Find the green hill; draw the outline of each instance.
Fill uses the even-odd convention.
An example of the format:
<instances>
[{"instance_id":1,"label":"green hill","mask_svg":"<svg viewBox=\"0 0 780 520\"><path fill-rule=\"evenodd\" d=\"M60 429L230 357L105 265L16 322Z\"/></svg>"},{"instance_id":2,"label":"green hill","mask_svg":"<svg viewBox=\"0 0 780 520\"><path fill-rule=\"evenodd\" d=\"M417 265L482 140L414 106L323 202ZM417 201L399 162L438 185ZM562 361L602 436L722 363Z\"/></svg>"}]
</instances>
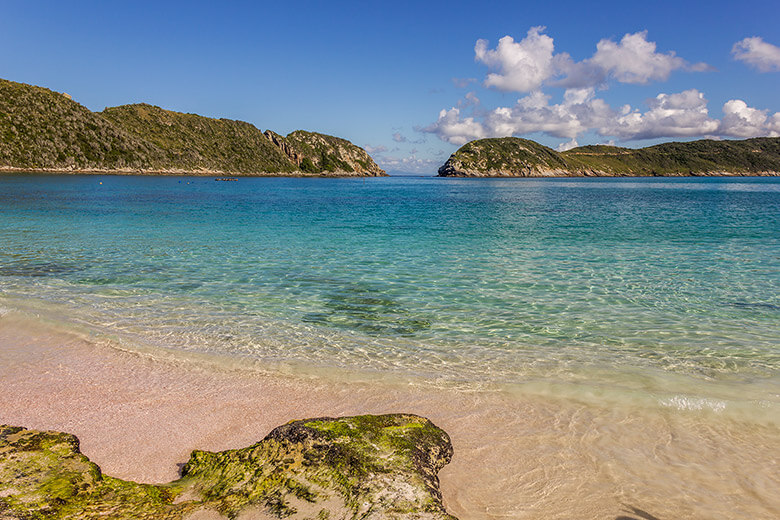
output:
<instances>
[{"instance_id":1,"label":"green hill","mask_svg":"<svg viewBox=\"0 0 780 520\"><path fill-rule=\"evenodd\" d=\"M109 108L100 113L106 119L136 137L152 144L166 152L169 167L188 171L207 170L250 173L265 172L288 173L296 170L295 165L254 126L246 122L223 119L214 119L192 114L174 112L146 104L136 104Z\"/></svg>"},{"instance_id":2,"label":"green hill","mask_svg":"<svg viewBox=\"0 0 780 520\"><path fill-rule=\"evenodd\" d=\"M161 167L165 160L164 152L151 144L130 134L62 94L45 89L4 80L0 80L0 166L13 167L23 169L132 169Z\"/></svg>"},{"instance_id":3,"label":"green hill","mask_svg":"<svg viewBox=\"0 0 780 520\"><path fill-rule=\"evenodd\" d=\"M284 138L270 131L262 132L250 123L175 112L146 104L138 104L107 108L99 113L92 112L65 95L43 88L0 79L0 169L60 171L110 171L136 173L212 173L272 175L385 175L364 150L343 139L298 130Z\"/></svg>"},{"instance_id":4,"label":"green hill","mask_svg":"<svg viewBox=\"0 0 780 520\"><path fill-rule=\"evenodd\" d=\"M756 138L737 141L702 140L689 142L672 142L639 149L634 149L603 145L584 146L560 153L533 141L512 137L475 140L466 144L456 151L439 170L439 176L515 177L540 176L673 176L698 175L780 175L780 138Z\"/></svg>"}]
</instances>

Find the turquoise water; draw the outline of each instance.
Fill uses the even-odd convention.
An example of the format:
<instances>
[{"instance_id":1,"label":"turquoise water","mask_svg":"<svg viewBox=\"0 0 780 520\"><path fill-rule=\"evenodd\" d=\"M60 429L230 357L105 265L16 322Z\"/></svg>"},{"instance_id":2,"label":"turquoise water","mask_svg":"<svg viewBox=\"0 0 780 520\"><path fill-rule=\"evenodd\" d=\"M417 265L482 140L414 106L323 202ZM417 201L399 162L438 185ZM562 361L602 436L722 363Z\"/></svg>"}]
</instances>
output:
<instances>
[{"instance_id":1,"label":"turquoise water","mask_svg":"<svg viewBox=\"0 0 780 520\"><path fill-rule=\"evenodd\" d=\"M780 401L780 178L593 179L442 179L432 178L310 179L242 178L236 182L216 182L211 178L93 176L0 175L0 305L8 309L56 313L67 321L123 343L162 349L212 354L259 366L419 379L451 385L521 385L578 393L583 388L613 387L638 396L649 394L682 407L709 406L715 410L738 398L772 408Z\"/></svg>"}]
</instances>

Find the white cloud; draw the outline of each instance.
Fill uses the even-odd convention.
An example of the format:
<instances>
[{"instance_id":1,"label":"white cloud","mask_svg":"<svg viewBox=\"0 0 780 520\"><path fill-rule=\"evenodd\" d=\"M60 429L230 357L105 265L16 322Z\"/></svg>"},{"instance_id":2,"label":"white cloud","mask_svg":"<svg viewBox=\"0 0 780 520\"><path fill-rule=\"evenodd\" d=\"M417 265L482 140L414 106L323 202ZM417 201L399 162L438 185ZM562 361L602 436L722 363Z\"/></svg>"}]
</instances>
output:
<instances>
[{"instance_id":1,"label":"white cloud","mask_svg":"<svg viewBox=\"0 0 780 520\"><path fill-rule=\"evenodd\" d=\"M475 59L501 72L488 74L484 85L507 91L527 92L539 88L543 82L552 76L555 71L553 67L553 38L543 34L544 27L532 27L528 32L525 38L519 42L515 42L511 36L505 36L499 40L496 50L489 50L487 40L479 39L475 45Z\"/></svg>"},{"instance_id":2,"label":"white cloud","mask_svg":"<svg viewBox=\"0 0 780 520\"><path fill-rule=\"evenodd\" d=\"M734 44L732 50L732 54L736 60L743 61L762 72L780 71L780 48L764 41L761 37L748 37Z\"/></svg>"},{"instance_id":3,"label":"white cloud","mask_svg":"<svg viewBox=\"0 0 780 520\"><path fill-rule=\"evenodd\" d=\"M376 158L379 166L388 171L399 171L424 174L432 174L436 172L442 161L442 158L430 159L419 158L414 154L403 157L380 157Z\"/></svg>"},{"instance_id":4,"label":"white cloud","mask_svg":"<svg viewBox=\"0 0 780 520\"><path fill-rule=\"evenodd\" d=\"M363 149L365 149L367 153L371 154L382 153L387 151L387 147L380 145L378 146L364 145Z\"/></svg>"},{"instance_id":5,"label":"white cloud","mask_svg":"<svg viewBox=\"0 0 780 520\"><path fill-rule=\"evenodd\" d=\"M723 107L724 116L720 123L719 133L722 135L744 138L763 136L775 137L780 136L780 112L776 113L770 118L767 110L762 110L750 107L742 100L734 99L726 102Z\"/></svg>"},{"instance_id":6,"label":"white cloud","mask_svg":"<svg viewBox=\"0 0 780 520\"><path fill-rule=\"evenodd\" d=\"M574 138L570 140L571 141L560 143L556 149L557 151L561 152L565 151L570 150L579 146L578 142L577 142L576 138Z\"/></svg>"},{"instance_id":7,"label":"white cloud","mask_svg":"<svg viewBox=\"0 0 780 520\"><path fill-rule=\"evenodd\" d=\"M691 89L680 93L672 94L660 94L647 102L651 109L643 114L638 111L626 111L613 121L598 130L601 135L614 136L625 139L644 139L662 137L687 137L709 135L716 134L720 122L709 117L707 106L707 102L702 93L695 89Z\"/></svg>"},{"instance_id":8,"label":"white cloud","mask_svg":"<svg viewBox=\"0 0 780 520\"><path fill-rule=\"evenodd\" d=\"M656 43L647 40L647 31L625 34L619 42L604 38L598 42L593 57L576 63L567 52L554 54L554 40L543 32L545 27L532 27L522 41L516 43L511 36L502 37L495 49L488 49L488 41L480 39L475 44L475 59L498 71L487 75L484 85L506 91L529 92L536 90L546 83L551 83L568 88L578 88L602 86L610 79L623 83L646 84L652 81L666 81L673 70L684 69L694 71L712 70L710 66L704 63L690 64L674 52L660 53L656 51Z\"/></svg>"},{"instance_id":9,"label":"white cloud","mask_svg":"<svg viewBox=\"0 0 780 520\"><path fill-rule=\"evenodd\" d=\"M618 81L624 83L645 84L652 80L666 81L672 71L686 66L686 61L671 52L664 54L656 52L656 43L647 41L647 31L637 32L638 33L624 35L619 44L606 38L597 43L597 51L589 61Z\"/></svg>"},{"instance_id":10,"label":"white cloud","mask_svg":"<svg viewBox=\"0 0 780 520\"><path fill-rule=\"evenodd\" d=\"M423 128L419 129L422 132L433 133L443 140L456 145L462 145L472 140L481 138L488 137L483 126L472 117L461 119L459 109L454 107L449 110L441 110L437 121Z\"/></svg>"},{"instance_id":11,"label":"white cloud","mask_svg":"<svg viewBox=\"0 0 780 520\"><path fill-rule=\"evenodd\" d=\"M496 136L519 135L541 131L551 136L572 139L594 126L599 126L614 115L612 110L603 100L595 98L593 89L570 89L565 92L563 102L559 104L549 105L549 97L538 91L518 100L516 106L498 108L489 113L485 118L486 133Z\"/></svg>"},{"instance_id":12,"label":"white cloud","mask_svg":"<svg viewBox=\"0 0 780 520\"><path fill-rule=\"evenodd\" d=\"M558 147L562 150L577 146L577 137L586 132L594 132L606 137L628 140L659 138L723 136L735 137L780 136L780 111L770 117L767 111L749 107L742 100L731 100L724 105L722 121L711 117L703 93L695 89L670 94L662 93L647 101L648 109L643 112L628 105L616 109L610 106L602 99L595 97L594 88L566 90L561 103L549 104L550 98L539 90L521 98L511 107L501 107L478 115L462 116L459 109L442 110L437 121L419 131L431 133L452 144L461 145L471 140L488 137L520 136L538 132L569 140Z\"/></svg>"},{"instance_id":13,"label":"white cloud","mask_svg":"<svg viewBox=\"0 0 780 520\"><path fill-rule=\"evenodd\" d=\"M397 142L402 143L407 142L407 138L404 136L399 132L395 132L392 137L395 142Z\"/></svg>"}]
</instances>

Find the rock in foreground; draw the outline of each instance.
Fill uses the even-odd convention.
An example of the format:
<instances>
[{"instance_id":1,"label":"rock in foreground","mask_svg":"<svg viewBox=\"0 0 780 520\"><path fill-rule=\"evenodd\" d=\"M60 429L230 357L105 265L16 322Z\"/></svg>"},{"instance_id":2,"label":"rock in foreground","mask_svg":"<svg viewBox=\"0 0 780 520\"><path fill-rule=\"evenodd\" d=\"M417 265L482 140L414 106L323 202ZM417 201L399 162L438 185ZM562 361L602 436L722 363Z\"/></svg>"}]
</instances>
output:
<instances>
[{"instance_id":1,"label":"rock in foreground","mask_svg":"<svg viewBox=\"0 0 780 520\"><path fill-rule=\"evenodd\" d=\"M448 435L425 418L412 415L391 415L312 419L291 422L275 429L259 443L246 448L215 453L195 450L182 471L182 478L165 485L138 484L103 475L97 466L80 453L78 439L71 434L30 430L19 427L0 426L0 519L72 518L77 519L99 518L182 519L208 518L373 519L455 519L443 509L436 473L452 458L452 448Z\"/></svg>"}]
</instances>

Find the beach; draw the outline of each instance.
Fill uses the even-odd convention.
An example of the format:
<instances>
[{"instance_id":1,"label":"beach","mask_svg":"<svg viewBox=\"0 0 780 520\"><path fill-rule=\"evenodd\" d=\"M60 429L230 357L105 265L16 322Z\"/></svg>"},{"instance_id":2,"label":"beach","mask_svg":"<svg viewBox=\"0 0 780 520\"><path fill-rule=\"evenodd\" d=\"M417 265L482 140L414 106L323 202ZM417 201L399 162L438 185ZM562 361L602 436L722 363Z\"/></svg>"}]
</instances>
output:
<instances>
[{"instance_id":1,"label":"beach","mask_svg":"<svg viewBox=\"0 0 780 520\"><path fill-rule=\"evenodd\" d=\"M268 374L222 367L206 360L177 360L121 351L7 312L0 320L0 374L4 397L0 404L0 420L5 423L71 432L79 436L82 451L108 475L144 482L165 482L175 479L192 449L220 450L244 447L259 441L274 427L297 418L407 412L426 416L450 434L455 450L454 461L439 473L445 507L460 519L540 518L773 518L780 510L776 454L780 441L776 425L748 425L732 420L714 421L706 413L654 410L643 412L600 408L577 403L497 392L461 391L410 385L376 384Z\"/></svg>"}]
</instances>

